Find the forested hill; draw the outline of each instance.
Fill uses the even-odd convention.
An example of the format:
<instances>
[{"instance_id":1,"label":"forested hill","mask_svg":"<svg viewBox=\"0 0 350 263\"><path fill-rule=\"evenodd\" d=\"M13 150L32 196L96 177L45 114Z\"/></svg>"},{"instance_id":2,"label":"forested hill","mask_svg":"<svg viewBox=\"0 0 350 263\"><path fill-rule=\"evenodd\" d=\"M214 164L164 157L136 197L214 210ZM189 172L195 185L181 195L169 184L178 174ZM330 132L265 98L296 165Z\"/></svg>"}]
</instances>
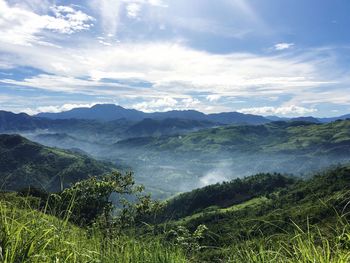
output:
<instances>
[{"instance_id":1,"label":"forested hill","mask_svg":"<svg viewBox=\"0 0 350 263\"><path fill-rule=\"evenodd\" d=\"M181 194L167 201L166 209L164 211L167 218L175 219L190 215L196 212L199 212L209 207L215 206L219 208L226 208L249 200L253 198L271 193L283 188L290 186L298 180L293 177L284 176L280 174L257 174L259 175L250 176L242 179L238 178L231 181L218 184L211 185Z\"/></svg>"},{"instance_id":2,"label":"forested hill","mask_svg":"<svg viewBox=\"0 0 350 263\"><path fill-rule=\"evenodd\" d=\"M90 176L101 175L114 169L110 164L99 162L87 156L55 148L46 147L28 140L18 135L0 135L0 179L1 183L0 190L18 190L25 187L32 186L43 188L49 191L59 191L62 187L67 187L72 183L88 178Z\"/></svg>"},{"instance_id":3,"label":"forested hill","mask_svg":"<svg viewBox=\"0 0 350 263\"><path fill-rule=\"evenodd\" d=\"M210 186L180 195L165 202L165 206L159 216L159 222L163 222L168 226L184 226L190 229L195 229L204 223L210 230L210 234L204 244L209 247L221 247L222 258L228 252L232 255L245 247L271 249L281 248L288 252L292 250L288 245L291 239L306 235L311 239L317 239L326 242L333 242L332 235L336 235L337 231L348 226L349 219L350 179L350 164L327 169L314 175L308 180L297 180L277 174L265 174L257 175L240 180ZM204 259L215 258L219 255L218 251L208 250L200 256ZM350 238L346 237L342 242L349 245ZM264 261L246 261L250 262L266 262ZM298 249L307 249L305 246ZM347 261L333 261L337 262L349 262ZM340 234L337 238L343 238ZM298 261L285 261L289 262L300 262Z\"/></svg>"},{"instance_id":4,"label":"forested hill","mask_svg":"<svg viewBox=\"0 0 350 263\"><path fill-rule=\"evenodd\" d=\"M191 133L181 136L176 136L157 138L136 138L118 142L118 145L122 147L132 147L135 140L137 147L144 147L150 149L183 153L191 153L195 152L202 153L234 152L269 153L310 153L314 155L321 154L350 155L350 120L345 120L324 124L317 124L301 121L287 122L281 121L255 126L244 125L213 128Z\"/></svg>"},{"instance_id":5,"label":"forested hill","mask_svg":"<svg viewBox=\"0 0 350 263\"><path fill-rule=\"evenodd\" d=\"M304 180L289 175L273 174L259 174L218 184L211 185L178 195L166 201L162 216L166 220L174 220L197 214L202 214L204 220L206 212L211 212L212 217L217 212L223 217L228 219L233 215L229 213L220 213L220 211L228 212L234 208L246 203L252 204L251 200L255 200L262 198L263 202L250 207L252 214L259 211L259 215L267 214L278 208L285 214L293 210L294 205L300 205L301 209L295 213L300 213L307 212L312 206L316 209L328 209L332 207L323 207L322 200L326 200L335 202L339 196L343 203L341 204L334 203L334 205L344 206L347 210L346 203L350 197L350 164L335 166L317 173ZM294 217L292 211L289 216ZM326 218L326 215L322 215L321 218ZM264 212L260 209L264 207ZM316 216L315 212L311 216Z\"/></svg>"}]
</instances>

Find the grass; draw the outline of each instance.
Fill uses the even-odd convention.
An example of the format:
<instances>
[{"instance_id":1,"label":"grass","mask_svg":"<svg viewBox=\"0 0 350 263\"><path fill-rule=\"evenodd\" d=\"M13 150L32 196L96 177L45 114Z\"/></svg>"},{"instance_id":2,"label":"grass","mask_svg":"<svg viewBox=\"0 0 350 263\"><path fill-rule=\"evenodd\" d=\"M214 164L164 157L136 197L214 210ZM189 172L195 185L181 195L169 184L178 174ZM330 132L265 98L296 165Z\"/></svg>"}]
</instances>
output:
<instances>
[{"instance_id":1,"label":"grass","mask_svg":"<svg viewBox=\"0 0 350 263\"><path fill-rule=\"evenodd\" d=\"M316 227L311 230L309 224L306 232L297 225L295 225L295 233L264 238L259 240L243 242L243 244L236 244L230 247L227 252L227 262L243 263L247 262L262 263L268 262L285 263L292 263L296 262L305 263L345 263L350 262L350 226L348 222L344 223L341 218L336 222L342 226L327 230Z\"/></svg>"},{"instance_id":2,"label":"grass","mask_svg":"<svg viewBox=\"0 0 350 263\"><path fill-rule=\"evenodd\" d=\"M7 194L5 197L1 196L0 207L0 262L7 263L28 262L32 263L59 262L92 262L111 263L118 262L170 263L201 262L264 263L292 263L296 262L307 263L345 263L350 262L350 225L344 216L338 216L332 227L306 224L302 226L293 223L294 233L285 233L263 237L242 240L238 240L230 245L223 248L215 248L203 247L201 251L194 255L187 255L178 247L170 243L165 243L162 238L150 235L136 238L132 235L119 235L106 240L98 229L83 229L68 223L68 216L61 220L35 210L35 199L21 198L13 194ZM247 208L267 200L257 198L244 203ZM215 258L215 251L220 253L220 257ZM234 206L228 209L237 209Z\"/></svg>"},{"instance_id":3,"label":"grass","mask_svg":"<svg viewBox=\"0 0 350 263\"><path fill-rule=\"evenodd\" d=\"M114 262L126 263L128 262L163 263L167 262L172 263L187 262L181 250L175 247L165 246L160 239L153 237L148 237L141 239L137 239L131 236L121 235L108 239L103 238L102 234L98 229L87 230L79 228L69 223L67 218L60 220L37 211L31 207L31 203L24 200L25 204L20 208L14 206L13 202L4 201L0 201L0 262L7 263L27 262L34 263L57 262L67 262L71 263L86 262L99 262L103 263Z\"/></svg>"},{"instance_id":4,"label":"grass","mask_svg":"<svg viewBox=\"0 0 350 263\"><path fill-rule=\"evenodd\" d=\"M271 202L272 201L264 196L261 197L253 198L247 201L225 208L220 208L217 206L211 206L198 213L195 213L189 216L187 216L178 221L178 223L182 223L181 224L192 221L190 220L198 219L204 216L217 215L224 214L228 212L233 212L238 211L244 209L253 209L256 207L265 203Z\"/></svg>"}]
</instances>

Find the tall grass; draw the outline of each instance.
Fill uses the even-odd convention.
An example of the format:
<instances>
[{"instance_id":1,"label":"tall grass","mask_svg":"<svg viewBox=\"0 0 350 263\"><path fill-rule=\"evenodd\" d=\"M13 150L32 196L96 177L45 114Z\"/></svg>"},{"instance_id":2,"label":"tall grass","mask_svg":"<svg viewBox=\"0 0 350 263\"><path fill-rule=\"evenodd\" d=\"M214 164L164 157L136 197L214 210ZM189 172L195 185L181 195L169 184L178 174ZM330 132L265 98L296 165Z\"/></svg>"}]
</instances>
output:
<instances>
[{"instance_id":1,"label":"tall grass","mask_svg":"<svg viewBox=\"0 0 350 263\"><path fill-rule=\"evenodd\" d=\"M76 263L90 262L111 263L161 263L214 262L211 257L210 248L205 248L197 254L187 255L187 260L183 251L179 247L164 243L161 238L151 235L140 238L133 235L119 235L106 239L105 235L97 228L86 230L71 224L68 220L68 215L61 219L42 213L33 208L33 202L23 197L19 203L14 196L8 196L7 201L3 197L0 201L0 262L9 263L39 263L52 262L59 263L63 262ZM294 223L294 234L287 233L237 242L225 248L217 248L221 254L215 262L236 263L292 263L296 262L307 263L350 263L350 224L344 217L338 216L331 227L311 226L308 222L304 228ZM209 257L205 258L206 253Z\"/></svg>"},{"instance_id":2,"label":"tall grass","mask_svg":"<svg viewBox=\"0 0 350 263\"><path fill-rule=\"evenodd\" d=\"M120 235L107 240L103 236L97 229L90 231L79 228L69 223L68 220L60 220L31 208L29 202L21 208L13 205L13 202L4 201L0 201L0 262L9 263L29 262L34 263L57 262L66 262L73 263L77 262L126 263L131 262L168 263L187 262L180 249L173 247L166 247L158 238L152 237L145 239L139 239L128 236Z\"/></svg>"},{"instance_id":3,"label":"tall grass","mask_svg":"<svg viewBox=\"0 0 350 263\"><path fill-rule=\"evenodd\" d=\"M247 241L240 244L233 245L226 251L227 259L225 262L245 263L249 262L260 263L297 263L350 263L350 224L343 217L338 217L333 227L329 228L325 227L311 226L307 224L306 231L294 223L295 230L294 234L283 234Z\"/></svg>"}]
</instances>

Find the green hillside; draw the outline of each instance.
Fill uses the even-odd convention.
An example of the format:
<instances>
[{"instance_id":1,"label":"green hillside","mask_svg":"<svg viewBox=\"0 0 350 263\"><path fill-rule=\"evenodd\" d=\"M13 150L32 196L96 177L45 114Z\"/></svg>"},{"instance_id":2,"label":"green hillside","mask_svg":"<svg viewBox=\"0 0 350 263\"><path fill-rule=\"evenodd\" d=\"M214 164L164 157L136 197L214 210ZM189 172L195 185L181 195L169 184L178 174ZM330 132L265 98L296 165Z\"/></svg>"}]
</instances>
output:
<instances>
[{"instance_id":1,"label":"green hillside","mask_svg":"<svg viewBox=\"0 0 350 263\"><path fill-rule=\"evenodd\" d=\"M201 211L210 207L225 208L230 207L234 205L239 204L252 199L258 197L271 193L277 190L291 185L295 183L296 179L292 177L286 177L280 174L261 174L252 176L241 179L236 179L230 182L225 182L221 184L210 185L203 188L197 189L190 192L181 194L169 200L164 211L165 215L165 218L172 219L176 219L193 214L197 211Z\"/></svg>"},{"instance_id":2,"label":"green hillside","mask_svg":"<svg viewBox=\"0 0 350 263\"><path fill-rule=\"evenodd\" d=\"M110 164L99 162L92 159L87 156L55 148L46 147L28 140L18 135L0 135L0 176L1 184L0 189L5 190L18 190L25 187L32 186L43 188L49 191L58 191L62 188L68 187L72 183L79 181L93 175L101 175L114 169Z\"/></svg>"},{"instance_id":3,"label":"green hillside","mask_svg":"<svg viewBox=\"0 0 350 263\"><path fill-rule=\"evenodd\" d=\"M305 122L274 122L262 125L252 126L247 125L222 127L207 129L180 136L165 137L152 139L146 138L142 142L140 138L123 141L117 144L123 146L132 145L142 146L151 149L167 151L174 151L180 153L197 152L201 153L238 152L284 153L288 153L303 152L315 154L349 154L350 148L350 120L338 121L326 124L317 124Z\"/></svg>"},{"instance_id":4,"label":"green hillside","mask_svg":"<svg viewBox=\"0 0 350 263\"><path fill-rule=\"evenodd\" d=\"M349 202L350 198L350 165L336 167L314 175L311 179L303 181L277 175L259 175L227 183L210 186L181 195L167 201L164 209L158 220L164 221L167 227L175 229L182 227L193 231L199 226L204 224L209 230L208 234L202 245L209 248L198 256L205 262L228 258L236 258L230 262L347 262L350 258L349 248L350 242L350 230L349 226L350 212ZM285 183L276 185L276 178ZM242 191L248 186L255 190ZM184 206L184 211L179 208ZM231 201L226 203L225 199Z\"/></svg>"},{"instance_id":5,"label":"green hillside","mask_svg":"<svg viewBox=\"0 0 350 263\"><path fill-rule=\"evenodd\" d=\"M62 192L47 196L23 196L24 193L0 193L0 262L12 263L19 262L112 262L207 263L211 262L254 263L276 262L281 263L311 262L332 263L345 263L350 261L350 212L349 208L350 192L350 164L326 170L305 181L278 174L261 174L226 183L209 186L180 195L163 203L151 202L147 196L140 195L135 204L129 203L119 212L112 214L103 212L110 206L107 196L114 191L128 195L139 189L129 175L123 175L117 172L99 179L93 178L80 182ZM93 222L85 221L85 215L92 215Z\"/></svg>"}]
</instances>

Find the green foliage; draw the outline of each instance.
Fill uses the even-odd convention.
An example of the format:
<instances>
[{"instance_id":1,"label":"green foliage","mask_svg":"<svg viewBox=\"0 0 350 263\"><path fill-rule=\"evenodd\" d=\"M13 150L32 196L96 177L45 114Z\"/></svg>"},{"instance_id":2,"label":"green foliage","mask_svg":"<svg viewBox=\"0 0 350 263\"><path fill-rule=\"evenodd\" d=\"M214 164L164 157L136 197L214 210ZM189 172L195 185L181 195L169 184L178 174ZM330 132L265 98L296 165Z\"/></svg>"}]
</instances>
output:
<instances>
[{"instance_id":1,"label":"green foliage","mask_svg":"<svg viewBox=\"0 0 350 263\"><path fill-rule=\"evenodd\" d=\"M176 229L173 229L167 232L165 238L169 241L175 243L173 244L180 247L190 255L198 252L206 247L201 246L200 241L205 238L204 237L208 229L205 225L199 225L196 230L192 233L185 227L183 226L179 226L178 225Z\"/></svg>"},{"instance_id":2,"label":"green foliage","mask_svg":"<svg viewBox=\"0 0 350 263\"><path fill-rule=\"evenodd\" d=\"M238 204L251 199L255 197L267 194L276 191L281 188L284 188L293 184L296 180L296 178L284 176L280 174L259 174L257 175L248 177L241 179L235 179L230 182L226 182L219 184L211 185L200 189L194 190L188 193L181 194L167 201L166 205L162 214L163 220L176 219L193 214L194 213L214 205L223 208Z\"/></svg>"},{"instance_id":3,"label":"green foliage","mask_svg":"<svg viewBox=\"0 0 350 263\"><path fill-rule=\"evenodd\" d=\"M350 217L349 209L350 191L350 165L344 165L324 171L305 181L294 180L282 187L262 191L264 184L268 185L268 180L263 184L253 188L257 195L248 199L242 199L228 207L223 207L220 199L212 199L211 206L203 205L201 209L193 210L192 214L183 217L178 220L171 218L164 222L164 227L171 229L178 227L183 227L193 232L198 226L205 224L208 228L208 233L202 241L202 245L208 248L196 254L196 259L200 262L326 262L348 262L350 256L349 252L349 243L350 229L348 221ZM198 195L207 196L210 201L212 197L206 187L177 197L176 202L179 206L190 197L196 200ZM224 183L213 186L217 194L225 189ZM258 177L253 176L250 180L246 178L248 184L254 185ZM165 205L173 206L172 200ZM232 188L239 193L240 188ZM163 211L169 211L166 206Z\"/></svg>"},{"instance_id":4,"label":"green foliage","mask_svg":"<svg viewBox=\"0 0 350 263\"><path fill-rule=\"evenodd\" d=\"M110 174L100 177L93 177L79 182L59 193L50 195L48 201L50 212L62 218L69 213L69 221L82 226L90 225L93 223L100 224L102 228L110 228L112 224L115 231L122 228L131 227L138 223L143 217L148 216L153 213L154 210L158 209L159 203L151 201L150 196L143 194L143 187L136 185L131 172L123 174L117 171L115 171Z\"/></svg>"},{"instance_id":5,"label":"green foliage","mask_svg":"<svg viewBox=\"0 0 350 263\"><path fill-rule=\"evenodd\" d=\"M27 187L31 187L42 188L48 191L56 192L68 187L73 183L87 178L91 175L101 175L106 173L112 171L113 167L109 164L96 161L86 156L77 154L69 151L46 147L30 141L18 135L0 135L0 168L1 166L0 174L1 184L0 189L5 190L20 190Z\"/></svg>"},{"instance_id":6,"label":"green foliage","mask_svg":"<svg viewBox=\"0 0 350 263\"><path fill-rule=\"evenodd\" d=\"M71 213L71 219L72 221L82 225L91 224L95 219L103 214L109 215L113 208L112 202L108 199L114 191L119 194L132 194L135 190L133 189L134 183L131 174L126 174L125 176L118 172L114 172L111 174L100 178L92 177L86 180L78 182L71 187L66 189L62 192L51 196L50 201L50 206L60 213L66 214L69 210Z\"/></svg>"},{"instance_id":7,"label":"green foliage","mask_svg":"<svg viewBox=\"0 0 350 263\"><path fill-rule=\"evenodd\" d=\"M183 263L187 262L186 258L179 248L165 245L156 237L140 237L136 238L131 235L126 236L122 234L106 240L100 229L95 228L88 231L77 227L64 220L60 220L54 217L43 214L28 206L23 209L18 208L11 202L0 200L0 262L7 263L42 263L61 262L84 263L88 262L95 263L122 263L126 262L153 263ZM26 198L21 198L22 202L26 204Z\"/></svg>"}]
</instances>

